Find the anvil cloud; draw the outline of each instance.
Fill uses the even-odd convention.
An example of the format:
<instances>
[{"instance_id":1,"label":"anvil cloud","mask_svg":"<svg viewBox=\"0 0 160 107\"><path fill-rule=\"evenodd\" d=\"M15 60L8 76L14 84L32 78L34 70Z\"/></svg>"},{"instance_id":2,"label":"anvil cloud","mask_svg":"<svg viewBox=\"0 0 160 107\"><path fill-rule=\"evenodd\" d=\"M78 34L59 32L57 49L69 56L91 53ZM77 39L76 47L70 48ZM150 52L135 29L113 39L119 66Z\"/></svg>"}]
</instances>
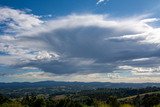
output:
<instances>
[{"instance_id":1,"label":"anvil cloud","mask_svg":"<svg viewBox=\"0 0 160 107\"><path fill-rule=\"evenodd\" d=\"M0 64L3 66L13 67L15 69L21 69L29 67L37 69L44 72L59 75L71 75L76 74L81 75L99 73L113 73L116 71L124 70L131 71L134 76L139 75L136 73L141 73L141 70L144 70L143 74L145 77L145 73L153 76L158 74L159 70L153 71L160 66L159 62L160 58L160 46L160 27L154 27L151 23L159 21L159 19L150 17L146 15L143 15L135 17L118 18L114 18L109 15L89 14L72 14L47 20L44 20L43 17L37 16L27 12L10 8L5 7L0 9L0 23L2 27L0 37ZM153 70L145 70L149 68Z\"/></svg>"}]
</instances>

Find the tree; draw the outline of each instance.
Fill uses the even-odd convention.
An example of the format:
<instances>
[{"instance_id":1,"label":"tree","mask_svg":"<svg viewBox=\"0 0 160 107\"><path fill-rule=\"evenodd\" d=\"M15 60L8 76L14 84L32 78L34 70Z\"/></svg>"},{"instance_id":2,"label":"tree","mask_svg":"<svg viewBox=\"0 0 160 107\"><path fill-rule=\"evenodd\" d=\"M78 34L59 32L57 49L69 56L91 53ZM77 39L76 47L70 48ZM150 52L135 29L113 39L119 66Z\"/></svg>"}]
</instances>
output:
<instances>
[{"instance_id":1,"label":"tree","mask_svg":"<svg viewBox=\"0 0 160 107\"><path fill-rule=\"evenodd\" d=\"M0 104L2 104L8 101L9 101L9 99L1 94L0 95Z\"/></svg>"}]
</instances>

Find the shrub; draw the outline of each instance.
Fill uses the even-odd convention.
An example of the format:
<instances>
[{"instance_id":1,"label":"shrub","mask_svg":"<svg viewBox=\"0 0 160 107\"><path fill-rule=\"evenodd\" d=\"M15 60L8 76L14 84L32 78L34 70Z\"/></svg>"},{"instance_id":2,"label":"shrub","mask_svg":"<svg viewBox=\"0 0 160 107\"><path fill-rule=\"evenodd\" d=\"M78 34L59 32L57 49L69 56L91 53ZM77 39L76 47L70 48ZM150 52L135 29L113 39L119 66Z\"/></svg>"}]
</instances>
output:
<instances>
[{"instance_id":1,"label":"shrub","mask_svg":"<svg viewBox=\"0 0 160 107\"><path fill-rule=\"evenodd\" d=\"M1 107L23 107L25 106L21 105L21 103L14 101L6 103L5 103L1 105L0 106Z\"/></svg>"},{"instance_id":2,"label":"shrub","mask_svg":"<svg viewBox=\"0 0 160 107\"><path fill-rule=\"evenodd\" d=\"M124 104L120 105L120 107L135 107L133 105L127 104Z\"/></svg>"}]
</instances>

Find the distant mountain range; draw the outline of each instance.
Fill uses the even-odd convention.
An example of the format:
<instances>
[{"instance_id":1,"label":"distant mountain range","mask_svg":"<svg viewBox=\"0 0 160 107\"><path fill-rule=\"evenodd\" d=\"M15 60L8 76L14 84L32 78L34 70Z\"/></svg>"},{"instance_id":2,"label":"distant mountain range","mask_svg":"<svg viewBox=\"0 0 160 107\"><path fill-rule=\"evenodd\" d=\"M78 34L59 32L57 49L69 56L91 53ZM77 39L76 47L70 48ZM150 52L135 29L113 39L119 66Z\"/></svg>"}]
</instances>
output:
<instances>
[{"instance_id":1,"label":"distant mountain range","mask_svg":"<svg viewBox=\"0 0 160 107\"><path fill-rule=\"evenodd\" d=\"M43 81L39 82L35 82L33 83L27 82L18 82L8 83L4 83L0 82L0 89L7 88L30 88L45 87L55 87L62 86L81 87L89 87L93 89L94 88L139 88L150 87L157 86L155 87L160 87L160 83L118 83L102 82L66 82L50 81Z\"/></svg>"}]
</instances>

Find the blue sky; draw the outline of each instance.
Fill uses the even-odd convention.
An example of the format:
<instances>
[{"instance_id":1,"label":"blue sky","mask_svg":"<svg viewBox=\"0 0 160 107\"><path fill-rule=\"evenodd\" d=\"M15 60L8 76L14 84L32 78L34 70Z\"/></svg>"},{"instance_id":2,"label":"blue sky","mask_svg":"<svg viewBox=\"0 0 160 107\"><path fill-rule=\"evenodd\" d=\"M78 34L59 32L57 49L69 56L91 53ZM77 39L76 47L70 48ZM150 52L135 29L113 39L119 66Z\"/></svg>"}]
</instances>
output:
<instances>
[{"instance_id":1,"label":"blue sky","mask_svg":"<svg viewBox=\"0 0 160 107\"><path fill-rule=\"evenodd\" d=\"M31 82L48 80L63 81L85 81L90 82L94 81L107 82L159 82L160 70L160 56L159 52L160 48L160 29L159 24L160 0L150 1L152 0L49 0L45 1L41 0L0 0L0 82L20 82L27 81Z\"/></svg>"},{"instance_id":2,"label":"blue sky","mask_svg":"<svg viewBox=\"0 0 160 107\"><path fill-rule=\"evenodd\" d=\"M54 0L48 0L45 2L42 0L29 0L26 2L25 2L21 0L12 0L14 1L8 0L1 0L0 6L2 7L6 6L11 7L15 9L20 9L24 10L25 9L29 9L33 12L30 12L37 15L46 15L51 14L55 16L55 17L60 16L68 15L69 14L76 13L83 14L83 13L110 14L116 16L125 16L134 15L151 12L152 11L154 11L154 8L158 7L157 4L159 4L160 1L158 0L151 1L149 0L131 0L133 1L126 0L120 1L122 0L113 0L107 1L107 0L101 3L99 3L99 5L96 4L98 0L70 0L69 2L66 0L59 0L61 1Z\"/></svg>"}]
</instances>

